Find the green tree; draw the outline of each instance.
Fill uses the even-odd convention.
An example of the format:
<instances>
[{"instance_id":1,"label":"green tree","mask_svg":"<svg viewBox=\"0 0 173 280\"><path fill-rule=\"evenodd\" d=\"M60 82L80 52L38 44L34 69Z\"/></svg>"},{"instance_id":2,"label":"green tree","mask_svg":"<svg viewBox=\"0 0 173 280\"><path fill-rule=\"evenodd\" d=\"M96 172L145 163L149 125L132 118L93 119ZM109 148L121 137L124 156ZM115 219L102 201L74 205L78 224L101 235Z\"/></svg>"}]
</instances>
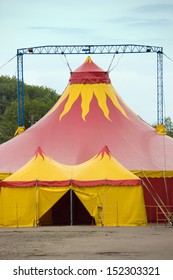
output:
<instances>
[{"instance_id":1,"label":"green tree","mask_svg":"<svg viewBox=\"0 0 173 280\"><path fill-rule=\"evenodd\" d=\"M12 101L9 106L8 105L3 115L1 115L0 120L0 143L2 143L12 138L13 137L15 132L17 128L17 101Z\"/></svg>"},{"instance_id":2,"label":"green tree","mask_svg":"<svg viewBox=\"0 0 173 280\"><path fill-rule=\"evenodd\" d=\"M166 117L164 120L164 122L167 133L168 136L173 137L173 123L170 117Z\"/></svg>"},{"instance_id":3,"label":"green tree","mask_svg":"<svg viewBox=\"0 0 173 280\"><path fill-rule=\"evenodd\" d=\"M16 100L17 96L17 81L15 77L9 78L11 77L5 76L0 76L0 116L4 113L7 107L12 101Z\"/></svg>"},{"instance_id":4,"label":"green tree","mask_svg":"<svg viewBox=\"0 0 173 280\"><path fill-rule=\"evenodd\" d=\"M11 78L2 76L0 78L0 144L12 138L18 126L18 114L17 91L17 81L15 77ZM58 100L59 96L56 91L46 87L33 86L25 84L24 86L25 96L25 127L26 129L33 124L43 117L56 102Z\"/></svg>"}]
</instances>

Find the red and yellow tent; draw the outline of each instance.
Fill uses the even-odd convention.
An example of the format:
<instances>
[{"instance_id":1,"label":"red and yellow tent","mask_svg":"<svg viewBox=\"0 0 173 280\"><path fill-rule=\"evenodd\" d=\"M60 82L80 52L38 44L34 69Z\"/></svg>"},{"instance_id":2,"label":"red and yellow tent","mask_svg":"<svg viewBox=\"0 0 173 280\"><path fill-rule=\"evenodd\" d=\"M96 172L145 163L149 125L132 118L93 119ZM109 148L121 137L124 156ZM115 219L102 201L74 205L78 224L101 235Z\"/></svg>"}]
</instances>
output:
<instances>
[{"instance_id":1,"label":"red and yellow tent","mask_svg":"<svg viewBox=\"0 0 173 280\"><path fill-rule=\"evenodd\" d=\"M99 67L88 57L84 63L71 74L68 84L61 97L51 110L39 121L26 131L9 141L0 146L0 178L2 179L19 169L29 161L38 146L41 146L45 153L58 162L68 165L77 165L89 160L106 144L109 148L114 158L126 168L141 178L145 187L144 191L145 203L147 206L148 220L155 221L157 216L156 209L161 209L164 207L167 213L172 212L173 198L173 193L172 189L173 181L173 139L158 130L154 129L133 112L125 103L118 94L112 85L109 77L109 73L104 71Z\"/></svg>"},{"instance_id":2,"label":"red and yellow tent","mask_svg":"<svg viewBox=\"0 0 173 280\"><path fill-rule=\"evenodd\" d=\"M0 199L1 203L0 208L0 226L10 226L14 227L31 226L35 226L39 223L39 219L66 193L69 189L70 181L69 182L68 168L56 162L48 156L45 155L40 147L38 147L37 151L30 161L20 169L7 178L2 181L0 185L1 187L1 195Z\"/></svg>"},{"instance_id":3,"label":"red and yellow tent","mask_svg":"<svg viewBox=\"0 0 173 280\"><path fill-rule=\"evenodd\" d=\"M113 226L137 226L146 225L147 221L141 180L135 175L125 168L113 158L108 148L105 146L96 156L82 164L73 166L64 165L56 162L44 154L39 146L36 153L32 159L23 167L1 182L1 226L35 226L41 224L46 224L53 225L56 210L56 223L60 223L62 215L57 209L61 203L60 201L63 197L63 205L60 211L64 213L68 209L68 216L73 218L71 222L76 221L79 214L73 213L74 208L80 212L80 217L82 223L86 222L87 216L90 216L90 221L96 225ZM68 192L71 197L69 202ZM64 219L64 224L69 222Z\"/></svg>"},{"instance_id":4,"label":"red and yellow tent","mask_svg":"<svg viewBox=\"0 0 173 280\"><path fill-rule=\"evenodd\" d=\"M121 165L111 154L107 146L105 146L99 153L90 160L82 164L73 167L73 179L72 183L73 185L72 189L84 205L88 211L95 219L96 225L117 226L132 226L137 225L139 226L147 224L146 212L141 181L138 177Z\"/></svg>"}]
</instances>

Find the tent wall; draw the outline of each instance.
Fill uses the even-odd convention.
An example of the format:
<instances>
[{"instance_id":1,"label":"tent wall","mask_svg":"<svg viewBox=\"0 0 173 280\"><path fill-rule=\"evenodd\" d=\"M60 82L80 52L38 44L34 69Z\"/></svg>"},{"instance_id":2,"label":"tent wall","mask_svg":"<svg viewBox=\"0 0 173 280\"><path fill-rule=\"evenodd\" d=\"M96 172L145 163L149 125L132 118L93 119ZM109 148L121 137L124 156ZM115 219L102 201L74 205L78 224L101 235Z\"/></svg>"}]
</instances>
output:
<instances>
[{"instance_id":1,"label":"tent wall","mask_svg":"<svg viewBox=\"0 0 173 280\"><path fill-rule=\"evenodd\" d=\"M166 222L166 220L165 216L163 214L161 215L159 208L158 204L164 206L166 206L167 210L171 212L173 215L173 178L166 178L160 177L162 178L141 178L152 193L153 188L154 190L156 201L154 200L152 196L148 190L144 187L144 196L147 214L148 222L157 222L159 218L160 219L160 223L164 218ZM160 217L158 217L158 213L160 213ZM159 204L156 203L157 200ZM160 198L161 200L158 199Z\"/></svg>"},{"instance_id":2,"label":"tent wall","mask_svg":"<svg viewBox=\"0 0 173 280\"><path fill-rule=\"evenodd\" d=\"M39 187L38 190L38 219L39 219L64 195L69 189L69 187Z\"/></svg>"},{"instance_id":3,"label":"tent wall","mask_svg":"<svg viewBox=\"0 0 173 280\"><path fill-rule=\"evenodd\" d=\"M35 197L36 193L34 187L26 188L7 188L2 187L1 190L1 200L2 222L2 226L16 227L29 226L34 226L36 222L36 208Z\"/></svg>"},{"instance_id":4,"label":"tent wall","mask_svg":"<svg viewBox=\"0 0 173 280\"><path fill-rule=\"evenodd\" d=\"M125 226L146 225L147 223L146 215L143 196L143 191L141 186L112 186L78 187L71 186L71 188L94 220L96 225L113 226ZM60 200L68 191L70 187L24 187L20 188L16 187L15 188L1 187L1 202L2 226L20 227L27 226L36 226L39 220L44 214L49 215L48 220L52 214L50 210L56 202ZM77 209L84 211L78 203Z\"/></svg>"},{"instance_id":5,"label":"tent wall","mask_svg":"<svg viewBox=\"0 0 173 280\"><path fill-rule=\"evenodd\" d=\"M101 186L93 187L73 187L73 190L78 197L84 205L90 214L95 219L96 225L113 226L139 226L147 224L146 212L144 203L143 190L141 186Z\"/></svg>"},{"instance_id":6,"label":"tent wall","mask_svg":"<svg viewBox=\"0 0 173 280\"><path fill-rule=\"evenodd\" d=\"M0 216L1 226L14 227L36 226L41 216L43 215L68 191L69 187L27 187L17 187L11 188L5 187L1 187L1 196L0 209L1 211Z\"/></svg>"},{"instance_id":7,"label":"tent wall","mask_svg":"<svg viewBox=\"0 0 173 280\"><path fill-rule=\"evenodd\" d=\"M2 225L2 221L3 223L2 217L3 219L2 212L2 199L1 190L1 186L0 189L0 228Z\"/></svg>"},{"instance_id":8,"label":"tent wall","mask_svg":"<svg viewBox=\"0 0 173 280\"><path fill-rule=\"evenodd\" d=\"M90 214L87 209L81 201L73 191L72 193L72 200L73 216L72 214L73 221L73 225L95 225L95 220Z\"/></svg>"},{"instance_id":9,"label":"tent wall","mask_svg":"<svg viewBox=\"0 0 173 280\"><path fill-rule=\"evenodd\" d=\"M55 204L54 203L50 209L46 212L45 213L39 220L39 225L43 225L44 226L49 225L47 226L56 225L70 225L70 216L69 212L70 206L70 200L69 191L67 191Z\"/></svg>"}]
</instances>

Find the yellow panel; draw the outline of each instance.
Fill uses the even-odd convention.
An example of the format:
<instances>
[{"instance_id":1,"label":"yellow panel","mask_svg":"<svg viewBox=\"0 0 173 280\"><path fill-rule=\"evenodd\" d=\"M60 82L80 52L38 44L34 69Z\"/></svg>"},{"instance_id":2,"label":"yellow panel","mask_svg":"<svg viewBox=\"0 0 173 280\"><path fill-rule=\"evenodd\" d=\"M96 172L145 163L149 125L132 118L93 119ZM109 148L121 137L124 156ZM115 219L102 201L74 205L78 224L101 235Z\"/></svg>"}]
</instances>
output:
<instances>
[{"instance_id":1,"label":"yellow panel","mask_svg":"<svg viewBox=\"0 0 173 280\"><path fill-rule=\"evenodd\" d=\"M145 208L143 195L143 191L141 186L128 186L108 187L110 188L104 187L104 192L102 192L103 212L103 224L109 226L139 226L147 224L146 212Z\"/></svg>"},{"instance_id":2,"label":"yellow panel","mask_svg":"<svg viewBox=\"0 0 173 280\"><path fill-rule=\"evenodd\" d=\"M38 190L38 219L42 217L59 199L71 188L69 187L39 187Z\"/></svg>"},{"instance_id":3,"label":"yellow panel","mask_svg":"<svg viewBox=\"0 0 173 280\"><path fill-rule=\"evenodd\" d=\"M46 213L69 189L69 187L43 187L13 188L7 188L2 187L0 194L0 226L5 227L19 227L32 226L36 226L40 217Z\"/></svg>"},{"instance_id":4,"label":"yellow panel","mask_svg":"<svg viewBox=\"0 0 173 280\"><path fill-rule=\"evenodd\" d=\"M99 197L97 193L98 192L93 189L95 188L83 187L72 187L72 189L90 214L96 221L97 217L97 209L100 204L101 206L101 202L99 201Z\"/></svg>"},{"instance_id":5,"label":"yellow panel","mask_svg":"<svg viewBox=\"0 0 173 280\"><path fill-rule=\"evenodd\" d=\"M1 186L0 188L0 228L2 225L2 201L1 190Z\"/></svg>"},{"instance_id":6,"label":"yellow panel","mask_svg":"<svg viewBox=\"0 0 173 280\"><path fill-rule=\"evenodd\" d=\"M147 220L145 206L144 204L143 191L141 186L99 186L97 187L83 187L81 188L73 187L73 189L76 194L88 211L95 219L96 225L113 226L141 226L147 224Z\"/></svg>"},{"instance_id":7,"label":"yellow panel","mask_svg":"<svg viewBox=\"0 0 173 280\"><path fill-rule=\"evenodd\" d=\"M3 188L2 186L1 191L1 203L2 219L1 217L2 222L2 226L19 227L30 226L34 226L36 221L35 218L36 218L35 213L36 215L35 206L35 188Z\"/></svg>"}]
</instances>

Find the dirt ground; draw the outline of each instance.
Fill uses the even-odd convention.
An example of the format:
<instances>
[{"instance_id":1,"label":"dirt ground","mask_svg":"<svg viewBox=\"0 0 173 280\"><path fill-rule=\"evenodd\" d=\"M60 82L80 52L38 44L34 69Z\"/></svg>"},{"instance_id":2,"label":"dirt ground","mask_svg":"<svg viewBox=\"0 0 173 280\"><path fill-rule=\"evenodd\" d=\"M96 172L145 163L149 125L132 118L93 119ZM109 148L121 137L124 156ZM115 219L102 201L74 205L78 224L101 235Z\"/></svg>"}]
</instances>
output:
<instances>
[{"instance_id":1,"label":"dirt ground","mask_svg":"<svg viewBox=\"0 0 173 280\"><path fill-rule=\"evenodd\" d=\"M135 259L151 260L155 259L162 260L173 260L173 228L165 225L161 226L152 225L145 227L107 227L85 226L59 226L31 228L0 228L0 259L3 260L27 260L31 259L36 260L86 260L99 260L103 259L120 260L137 260Z\"/></svg>"}]
</instances>

